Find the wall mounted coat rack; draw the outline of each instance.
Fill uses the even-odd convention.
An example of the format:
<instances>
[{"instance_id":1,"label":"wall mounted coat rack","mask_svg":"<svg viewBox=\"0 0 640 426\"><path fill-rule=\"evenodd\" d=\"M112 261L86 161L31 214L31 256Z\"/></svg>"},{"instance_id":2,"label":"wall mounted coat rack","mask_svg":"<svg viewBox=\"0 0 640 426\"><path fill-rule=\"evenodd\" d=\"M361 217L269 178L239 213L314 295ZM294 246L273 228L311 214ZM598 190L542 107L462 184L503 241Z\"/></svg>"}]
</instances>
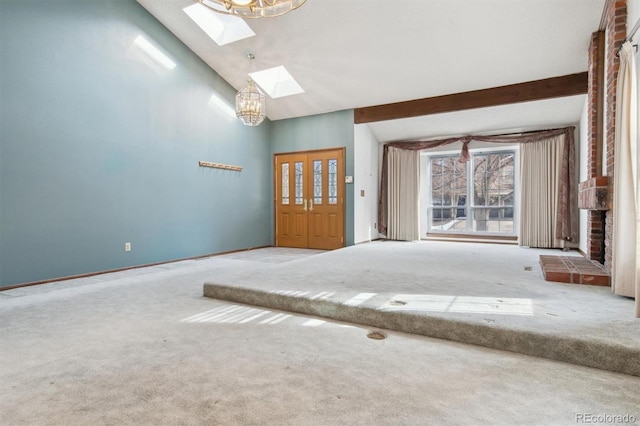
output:
<instances>
[{"instance_id":1,"label":"wall mounted coat rack","mask_svg":"<svg viewBox=\"0 0 640 426\"><path fill-rule=\"evenodd\" d=\"M218 163L209 162L205 161L199 161L199 166L204 167L215 168L227 170L237 171L239 172L243 170L243 167L234 165L230 165Z\"/></svg>"}]
</instances>

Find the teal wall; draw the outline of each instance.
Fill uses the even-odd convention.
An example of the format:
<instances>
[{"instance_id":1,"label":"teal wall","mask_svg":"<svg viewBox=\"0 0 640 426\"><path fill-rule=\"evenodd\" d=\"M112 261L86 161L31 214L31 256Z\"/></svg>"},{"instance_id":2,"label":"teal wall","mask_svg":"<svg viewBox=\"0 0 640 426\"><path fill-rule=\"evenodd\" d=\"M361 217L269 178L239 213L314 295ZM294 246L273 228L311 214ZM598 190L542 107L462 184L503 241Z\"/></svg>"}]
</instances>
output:
<instances>
[{"instance_id":1,"label":"teal wall","mask_svg":"<svg viewBox=\"0 0 640 426\"><path fill-rule=\"evenodd\" d=\"M354 123L353 110L346 110L337 112L271 122L271 154L319 149L344 147L346 152L345 164L347 176L354 176ZM346 201L345 212L346 216L345 231L345 242L347 246L354 244L354 193L352 184L346 184ZM274 211L272 204L270 219L272 224L274 219ZM273 187L273 175L269 181ZM271 230L271 235L273 239L273 224Z\"/></svg>"},{"instance_id":2,"label":"teal wall","mask_svg":"<svg viewBox=\"0 0 640 426\"><path fill-rule=\"evenodd\" d=\"M269 121L256 128L244 127L237 119L224 117L208 100L214 92L232 104L236 92L134 0L58 0L54 1L0 0L0 287L53 278L271 244L273 223L266 212L271 211L271 158ZM178 65L172 70L158 69L131 46L139 33L157 45ZM241 165L243 172L198 168L199 160ZM132 242L132 252L124 252L124 242Z\"/></svg>"}]
</instances>

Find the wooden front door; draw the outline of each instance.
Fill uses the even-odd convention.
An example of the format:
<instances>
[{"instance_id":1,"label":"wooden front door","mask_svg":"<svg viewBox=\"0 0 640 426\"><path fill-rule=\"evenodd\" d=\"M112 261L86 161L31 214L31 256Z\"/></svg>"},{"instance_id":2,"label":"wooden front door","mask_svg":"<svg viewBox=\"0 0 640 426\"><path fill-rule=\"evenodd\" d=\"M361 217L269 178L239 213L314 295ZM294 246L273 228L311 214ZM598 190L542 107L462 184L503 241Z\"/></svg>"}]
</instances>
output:
<instances>
[{"instance_id":1,"label":"wooden front door","mask_svg":"<svg viewBox=\"0 0 640 426\"><path fill-rule=\"evenodd\" d=\"M334 249L344 246L344 149L329 150L275 155L275 224L276 246L321 249Z\"/></svg>"}]
</instances>

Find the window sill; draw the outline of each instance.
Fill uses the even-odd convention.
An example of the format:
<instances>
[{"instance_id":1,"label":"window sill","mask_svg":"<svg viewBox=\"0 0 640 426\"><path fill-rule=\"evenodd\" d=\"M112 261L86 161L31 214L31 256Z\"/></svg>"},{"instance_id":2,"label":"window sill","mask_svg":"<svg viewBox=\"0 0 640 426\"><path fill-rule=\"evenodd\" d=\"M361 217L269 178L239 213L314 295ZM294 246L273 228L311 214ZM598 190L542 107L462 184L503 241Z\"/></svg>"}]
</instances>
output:
<instances>
[{"instance_id":1,"label":"window sill","mask_svg":"<svg viewBox=\"0 0 640 426\"><path fill-rule=\"evenodd\" d=\"M422 240L435 241L450 241L491 243L502 244L517 244L518 240L517 236L484 235L458 234L435 233L428 233Z\"/></svg>"}]
</instances>

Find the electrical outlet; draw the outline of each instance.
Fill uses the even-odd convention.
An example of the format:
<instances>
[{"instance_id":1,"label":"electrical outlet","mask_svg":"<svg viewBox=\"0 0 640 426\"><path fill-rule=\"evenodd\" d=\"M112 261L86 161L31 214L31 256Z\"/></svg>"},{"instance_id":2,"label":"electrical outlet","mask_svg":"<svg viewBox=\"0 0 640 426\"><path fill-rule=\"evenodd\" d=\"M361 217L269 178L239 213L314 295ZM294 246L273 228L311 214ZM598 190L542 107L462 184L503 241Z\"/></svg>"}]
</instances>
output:
<instances>
[{"instance_id":1,"label":"electrical outlet","mask_svg":"<svg viewBox=\"0 0 640 426\"><path fill-rule=\"evenodd\" d=\"M131 250L131 244L130 242L126 242L125 245L125 250L126 252L130 252Z\"/></svg>"},{"instance_id":2,"label":"electrical outlet","mask_svg":"<svg viewBox=\"0 0 640 426\"><path fill-rule=\"evenodd\" d=\"M374 227L373 225L374 229L377 229L377 223L374 223Z\"/></svg>"}]
</instances>

